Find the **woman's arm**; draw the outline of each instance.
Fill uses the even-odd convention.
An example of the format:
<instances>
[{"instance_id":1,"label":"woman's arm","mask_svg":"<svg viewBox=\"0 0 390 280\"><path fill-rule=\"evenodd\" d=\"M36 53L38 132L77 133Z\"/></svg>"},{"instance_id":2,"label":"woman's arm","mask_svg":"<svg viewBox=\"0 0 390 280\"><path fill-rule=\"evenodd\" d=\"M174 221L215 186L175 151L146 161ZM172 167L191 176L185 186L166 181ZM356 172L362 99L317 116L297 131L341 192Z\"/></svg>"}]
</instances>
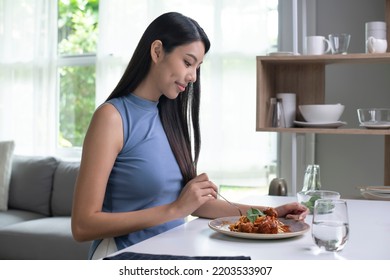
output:
<instances>
[{"instance_id":1,"label":"woman's arm","mask_svg":"<svg viewBox=\"0 0 390 280\"><path fill-rule=\"evenodd\" d=\"M200 217L213 219L215 218L231 216L239 216L240 214L237 206L239 209L244 216L249 208L255 208L263 211L269 206L250 205L235 203L231 201L231 203L235 204L237 207L236 207L221 199L210 201L204 204L195 211L192 215ZM290 203L274 207L279 217L284 217L293 219L298 220L302 220L306 217L309 212L307 208L303 205L297 202Z\"/></svg>"},{"instance_id":2,"label":"woman's arm","mask_svg":"<svg viewBox=\"0 0 390 280\"><path fill-rule=\"evenodd\" d=\"M76 182L72 213L72 232L75 240L82 241L118 236L187 216L204 203L215 198L215 189L202 179L198 177L188 183L178 200L170 204L132 212L112 213L102 212L102 208L107 182L115 160L123 145L123 138L122 121L119 112L110 104L105 104L96 111L93 117L84 142L79 174Z\"/></svg>"}]
</instances>

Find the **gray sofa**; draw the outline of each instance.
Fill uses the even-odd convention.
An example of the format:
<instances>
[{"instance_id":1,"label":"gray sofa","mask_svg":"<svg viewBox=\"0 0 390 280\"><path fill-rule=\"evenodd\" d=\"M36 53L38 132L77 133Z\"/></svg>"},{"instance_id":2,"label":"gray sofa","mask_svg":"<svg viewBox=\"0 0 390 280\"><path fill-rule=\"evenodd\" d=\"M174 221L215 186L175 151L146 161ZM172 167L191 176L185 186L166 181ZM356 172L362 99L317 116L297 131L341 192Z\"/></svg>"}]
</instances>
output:
<instances>
[{"instance_id":1,"label":"gray sofa","mask_svg":"<svg viewBox=\"0 0 390 280\"><path fill-rule=\"evenodd\" d=\"M87 259L90 242L76 242L73 238L71 232L71 210L74 185L79 168L79 162L69 162L60 160L54 157L22 156L15 155L13 159L7 211L0 211L0 259L20 259L27 260L31 259L50 260L69 260Z\"/></svg>"}]
</instances>

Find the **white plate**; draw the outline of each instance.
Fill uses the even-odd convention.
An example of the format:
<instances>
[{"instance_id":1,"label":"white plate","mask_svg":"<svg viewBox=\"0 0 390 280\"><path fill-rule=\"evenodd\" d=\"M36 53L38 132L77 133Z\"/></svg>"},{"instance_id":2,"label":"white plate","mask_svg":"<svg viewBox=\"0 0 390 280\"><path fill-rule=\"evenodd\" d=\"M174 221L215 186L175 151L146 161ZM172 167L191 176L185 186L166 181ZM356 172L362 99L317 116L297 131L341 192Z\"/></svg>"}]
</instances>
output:
<instances>
[{"instance_id":1,"label":"white plate","mask_svg":"<svg viewBox=\"0 0 390 280\"><path fill-rule=\"evenodd\" d=\"M301 127L305 127L320 128L337 128L341 126L346 125L347 123L342 121L332 122L308 122L294 121L294 124Z\"/></svg>"},{"instance_id":2,"label":"white plate","mask_svg":"<svg viewBox=\"0 0 390 280\"><path fill-rule=\"evenodd\" d=\"M229 236L248 239L280 239L289 238L305 234L310 229L309 225L302 221L296 221L291 219L287 219L279 218L280 221L286 225L290 226L291 232L286 233L270 234L253 233L235 232L229 230L229 225L235 223L239 220L240 216L233 216L229 217L226 217L215 219L209 222L209 227L215 231Z\"/></svg>"},{"instance_id":3,"label":"white plate","mask_svg":"<svg viewBox=\"0 0 390 280\"><path fill-rule=\"evenodd\" d=\"M390 201L390 194L382 194L375 192L366 191L362 191L361 194L364 198L372 200L381 200Z\"/></svg>"},{"instance_id":4,"label":"white plate","mask_svg":"<svg viewBox=\"0 0 390 280\"><path fill-rule=\"evenodd\" d=\"M366 128L377 129L385 129L390 128L390 122L365 122L360 125L361 126Z\"/></svg>"},{"instance_id":5,"label":"white plate","mask_svg":"<svg viewBox=\"0 0 390 280\"><path fill-rule=\"evenodd\" d=\"M366 187L363 187L364 191L368 191L373 192L385 194L390 194L390 186L370 186Z\"/></svg>"},{"instance_id":6,"label":"white plate","mask_svg":"<svg viewBox=\"0 0 390 280\"><path fill-rule=\"evenodd\" d=\"M360 191L362 196L368 199L379 200L390 200L390 186L370 186L366 187L360 187Z\"/></svg>"},{"instance_id":7,"label":"white plate","mask_svg":"<svg viewBox=\"0 0 390 280\"><path fill-rule=\"evenodd\" d=\"M293 52L272 52L267 54L270 56L289 56L300 55Z\"/></svg>"}]
</instances>

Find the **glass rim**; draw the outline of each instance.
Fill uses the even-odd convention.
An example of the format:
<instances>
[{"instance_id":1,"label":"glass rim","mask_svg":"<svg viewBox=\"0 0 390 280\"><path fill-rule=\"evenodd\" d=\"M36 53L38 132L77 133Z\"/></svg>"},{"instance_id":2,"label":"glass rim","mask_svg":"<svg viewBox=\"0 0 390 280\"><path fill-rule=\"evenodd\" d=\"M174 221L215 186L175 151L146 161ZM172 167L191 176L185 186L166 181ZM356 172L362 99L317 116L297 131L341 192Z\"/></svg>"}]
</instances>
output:
<instances>
[{"instance_id":1,"label":"glass rim","mask_svg":"<svg viewBox=\"0 0 390 280\"><path fill-rule=\"evenodd\" d=\"M321 203L330 203L328 202L336 203L340 203L347 204L347 201L344 199L338 198L340 199L334 198L320 198L315 201L315 205Z\"/></svg>"}]
</instances>

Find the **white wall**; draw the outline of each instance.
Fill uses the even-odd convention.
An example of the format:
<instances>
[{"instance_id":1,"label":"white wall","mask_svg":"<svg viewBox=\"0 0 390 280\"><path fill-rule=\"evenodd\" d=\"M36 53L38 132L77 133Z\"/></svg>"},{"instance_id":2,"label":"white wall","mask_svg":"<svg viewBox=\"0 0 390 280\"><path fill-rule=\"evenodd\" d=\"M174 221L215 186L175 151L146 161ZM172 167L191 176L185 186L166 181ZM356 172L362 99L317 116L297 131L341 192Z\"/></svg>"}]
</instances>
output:
<instances>
[{"instance_id":1,"label":"white wall","mask_svg":"<svg viewBox=\"0 0 390 280\"><path fill-rule=\"evenodd\" d=\"M359 192L355 187L367 185L383 185L384 170L383 166L384 162L384 136L348 135L316 135L316 149L315 158L321 169L321 177L323 188L337 190L345 197L359 197ZM362 107L390 107L390 65L376 65L353 64L349 65L336 65L327 67L326 76L326 103L341 103L347 105L341 120L347 121L349 127L358 127L358 122L356 109ZM365 38L365 21L385 20L384 0L317 0L317 34L326 36L333 32L347 32L351 34L350 53L362 53L366 50L364 44Z\"/></svg>"}]
</instances>

